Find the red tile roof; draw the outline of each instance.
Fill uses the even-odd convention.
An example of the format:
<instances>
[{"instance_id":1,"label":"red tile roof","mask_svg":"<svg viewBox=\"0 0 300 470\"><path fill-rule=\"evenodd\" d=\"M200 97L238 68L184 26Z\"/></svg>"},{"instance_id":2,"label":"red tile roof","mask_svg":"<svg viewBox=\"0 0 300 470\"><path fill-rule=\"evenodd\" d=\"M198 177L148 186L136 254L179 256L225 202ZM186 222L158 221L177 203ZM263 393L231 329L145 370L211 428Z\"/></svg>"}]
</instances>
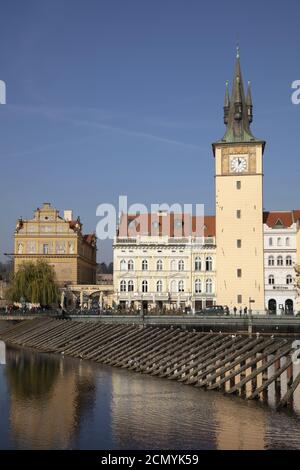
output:
<instances>
[{"instance_id":1,"label":"red tile roof","mask_svg":"<svg viewBox=\"0 0 300 470\"><path fill-rule=\"evenodd\" d=\"M215 237L215 216L192 216L189 214L179 214L169 213L165 214L161 213L151 213L153 214L127 215L122 215L118 232L118 236L123 237L133 237L137 235L167 236L171 238L174 237L181 237L196 236Z\"/></svg>"},{"instance_id":2,"label":"red tile roof","mask_svg":"<svg viewBox=\"0 0 300 470\"><path fill-rule=\"evenodd\" d=\"M280 226L281 225L286 228L291 226L294 223L300 218L300 210L296 210L292 211L280 211L268 212L264 212L263 216L263 220L265 224L269 226L270 228L274 228L276 225Z\"/></svg>"}]
</instances>

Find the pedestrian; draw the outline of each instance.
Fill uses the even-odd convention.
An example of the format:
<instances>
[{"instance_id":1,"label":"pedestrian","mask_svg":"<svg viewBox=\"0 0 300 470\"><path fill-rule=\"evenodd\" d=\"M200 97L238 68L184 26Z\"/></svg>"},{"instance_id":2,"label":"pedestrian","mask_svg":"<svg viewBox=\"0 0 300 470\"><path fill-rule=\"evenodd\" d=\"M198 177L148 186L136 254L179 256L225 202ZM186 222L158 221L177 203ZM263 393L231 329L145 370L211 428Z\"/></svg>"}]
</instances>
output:
<instances>
[{"instance_id":1,"label":"pedestrian","mask_svg":"<svg viewBox=\"0 0 300 470\"><path fill-rule=\"evenodd\" d=\"M244 315L247 316L248 310L247 305L244 309Z\"/></svg>"},{"instance_id":2,"label":"pedestrian","mask_svg":"<svg viewBox=\"0 0 300 470\"><path fill-rule=\"evenodd\" d=\"M235 317L237 313L237 308L236 306L233 308L234 314Z\"/></svg>"},{"instance_id":3,"label":"pedestrian","mask_svg":"<svg viewBox=\"0 0 300 470\"><path fill-rule=\"evenodd\" d=\"M240 317L242 317L242 312L243 314L242 308L241 306L239 310Z\"/></svg>"}]
</instances>

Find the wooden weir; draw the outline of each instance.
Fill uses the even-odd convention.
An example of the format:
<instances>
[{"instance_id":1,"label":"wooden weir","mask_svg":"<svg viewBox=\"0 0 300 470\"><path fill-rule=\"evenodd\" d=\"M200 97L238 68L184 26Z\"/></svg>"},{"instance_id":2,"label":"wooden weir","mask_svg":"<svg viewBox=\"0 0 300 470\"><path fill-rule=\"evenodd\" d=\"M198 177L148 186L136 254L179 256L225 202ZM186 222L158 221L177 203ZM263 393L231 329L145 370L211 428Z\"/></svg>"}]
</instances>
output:
<instances>
[{"instance_id":1,"label":"wooden weir","mask_svg":"<svg viewBox=\"0 0 300 470\"><path fill-rule=\"evenodd\" d=\"M183 330L179 328L162 328L151 326L108 324L42 318L19 322L0 333L0 339L9 344L33 348L42 352L57 353L93 361L171 380L175 380L209 390L219 390L226 394L235 394L251 400L255 399L266 400L271 386L275 388L276 404L277 409L292 405L294 394L300 383L300 369L292 362L293 344L291 340L281 338L208 333ZM281 391L281 382L286 384Z\"/></svg>"}]
</instances>

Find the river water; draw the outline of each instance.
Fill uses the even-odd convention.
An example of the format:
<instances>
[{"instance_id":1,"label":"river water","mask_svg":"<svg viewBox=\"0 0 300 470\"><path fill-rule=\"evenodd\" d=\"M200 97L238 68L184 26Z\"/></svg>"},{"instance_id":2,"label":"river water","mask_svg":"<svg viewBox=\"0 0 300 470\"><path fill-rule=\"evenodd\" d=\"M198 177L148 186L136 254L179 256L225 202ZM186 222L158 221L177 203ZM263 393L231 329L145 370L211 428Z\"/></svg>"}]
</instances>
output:
<instances>
[{"instance_id":1,"label":"river water","mask_svg":"<svg viewBox=\"0 0 300 470\"><path fill-rule=\"evenodd\" d=\"M128 371L61 356L44 354L20 348L6 347L6 365L0 365L0 449L139 449L300 449L300 407L293 412L283 411L279 413L267 406L256 402L248 402L239 398L224 396L218 392L207 392L173 381L133 373Z\"/></svg>"}]
</instances>

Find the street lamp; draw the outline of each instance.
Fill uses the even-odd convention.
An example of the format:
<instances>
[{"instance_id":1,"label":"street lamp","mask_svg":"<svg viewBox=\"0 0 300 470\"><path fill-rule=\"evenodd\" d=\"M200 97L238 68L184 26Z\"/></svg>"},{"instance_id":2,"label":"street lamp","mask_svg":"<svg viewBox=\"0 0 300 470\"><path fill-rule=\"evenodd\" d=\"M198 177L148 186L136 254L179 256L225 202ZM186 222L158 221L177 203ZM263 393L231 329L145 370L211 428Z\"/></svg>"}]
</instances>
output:
<instances>
[{"instance_id":1,"label":"street lamp","mask_svg":"<svg viewBox=\"0 0 300 470\"><path fill-rule=\"evenodd\" d=\"M252 315L251 304L256 302L255 301L255 300L250 297L249 298L249 305L248 326L248 331L250 338L252 335L253 330L252 319Z\"/></svg>"}]
</instances>

